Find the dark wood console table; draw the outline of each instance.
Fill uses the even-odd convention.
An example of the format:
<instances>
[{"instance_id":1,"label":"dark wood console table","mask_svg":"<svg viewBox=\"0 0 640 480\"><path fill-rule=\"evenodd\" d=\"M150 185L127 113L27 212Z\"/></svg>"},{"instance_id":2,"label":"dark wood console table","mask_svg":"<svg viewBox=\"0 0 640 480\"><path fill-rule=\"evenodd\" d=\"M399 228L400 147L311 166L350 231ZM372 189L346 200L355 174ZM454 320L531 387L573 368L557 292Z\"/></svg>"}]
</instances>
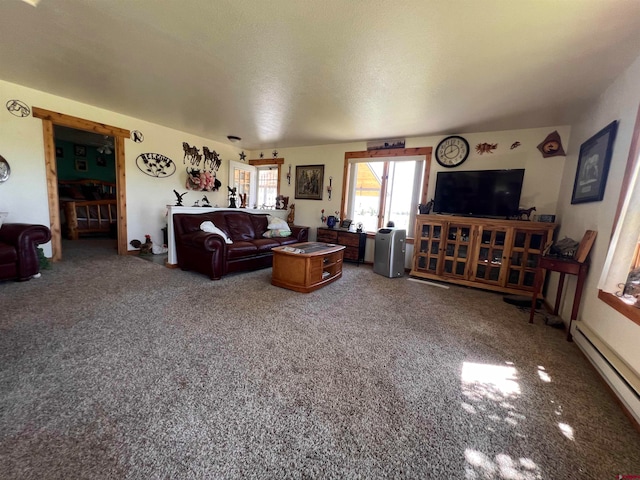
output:
<instances>
[{"instance_id":1,"label":"dark wood console table","mask_svg":"<svg viewBox=\"0 0 640 480\"><path fill-rule=\"evenodd\" d=\"M359 265L360 262L364 262L366 241L366 232L352 232L348 230L336 228L331 228L317 227L317 241L320 242L344 245L346 248L344 252L344 260L355 262Z\"/></svg>"}]
</instances>

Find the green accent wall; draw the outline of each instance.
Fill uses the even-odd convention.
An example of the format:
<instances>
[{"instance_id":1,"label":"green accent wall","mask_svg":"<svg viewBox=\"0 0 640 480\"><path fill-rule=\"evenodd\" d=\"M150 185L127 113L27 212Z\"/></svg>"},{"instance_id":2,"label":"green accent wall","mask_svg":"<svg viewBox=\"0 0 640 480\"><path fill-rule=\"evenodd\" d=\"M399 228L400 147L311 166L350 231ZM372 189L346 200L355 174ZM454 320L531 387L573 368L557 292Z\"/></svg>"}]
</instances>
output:
<instances>
[{"instance_id":1,"label":"green accent wall","mask_svg":"<svg viewBox=\"0 0 640 480\"><path fill-rule=\"evenodd\" d=\"M65 141L59 140L55 140L56 152L57 174L59 180L95 179L110 182L116 182L115 161L115 153L109 155L101 154L97 151L96 147L90 146L82 146L85 148L86 156L75 155L75 144ZM82 163L86 164L87 171L78 170L75 163ZM98 164L98 159L101 159L104 166ZM57 155L61 149L62 155Z\"/></svg>"}]
</instances>

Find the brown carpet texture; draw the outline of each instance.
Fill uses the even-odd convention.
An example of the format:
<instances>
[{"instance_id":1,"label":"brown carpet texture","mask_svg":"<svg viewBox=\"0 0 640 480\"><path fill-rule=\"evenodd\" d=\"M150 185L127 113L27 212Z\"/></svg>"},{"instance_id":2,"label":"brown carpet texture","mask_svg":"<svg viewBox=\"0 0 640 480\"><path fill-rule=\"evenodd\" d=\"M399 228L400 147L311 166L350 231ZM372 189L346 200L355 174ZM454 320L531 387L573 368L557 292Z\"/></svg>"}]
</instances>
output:
<instances>
[{"instance_id":1,"label":"brown carpet texture","mask_svg":"<svg viewBox=\"0 0 640 480\"><path fill-rule=\"evenodd\" d=\"M58 479L343 478L366 479L386 478L505 479L613 479L620 475L640 475L640 437L576 345L565 341L564 331L545 326L541 318L528 325L528 313L502 301L502 295L454 286L447 289L375 274L369 266L346 264L342 279L308 295L271 286L269 269L232 275L215 282L200 274L165 268L160 264L90 246L90 241L79 241L80 248L65 248L65 259L29 282L0 282L0 477L8 479Z\"/></svg>"}]
</instances>

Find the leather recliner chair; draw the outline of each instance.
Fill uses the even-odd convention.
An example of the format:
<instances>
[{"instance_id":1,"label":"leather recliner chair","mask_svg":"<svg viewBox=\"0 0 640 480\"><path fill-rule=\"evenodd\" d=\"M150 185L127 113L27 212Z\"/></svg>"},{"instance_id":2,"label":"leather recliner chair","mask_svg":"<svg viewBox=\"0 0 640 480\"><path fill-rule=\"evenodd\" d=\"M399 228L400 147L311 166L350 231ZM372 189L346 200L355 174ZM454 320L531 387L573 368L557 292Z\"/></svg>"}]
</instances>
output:
<instances>
[{"instance_id":1,"label":"leather recliner chair","mask_svg":"<svg viewBox=\"0 0 640 480\"><path fill-rule=\"evenodd\" d=\"M20 281L28 280L38 273L40 268L37 246L51 240L51 231L47 226L18 223L4 223L0 228L0 280L14 279Z\"/></svg>"}]
</instances>

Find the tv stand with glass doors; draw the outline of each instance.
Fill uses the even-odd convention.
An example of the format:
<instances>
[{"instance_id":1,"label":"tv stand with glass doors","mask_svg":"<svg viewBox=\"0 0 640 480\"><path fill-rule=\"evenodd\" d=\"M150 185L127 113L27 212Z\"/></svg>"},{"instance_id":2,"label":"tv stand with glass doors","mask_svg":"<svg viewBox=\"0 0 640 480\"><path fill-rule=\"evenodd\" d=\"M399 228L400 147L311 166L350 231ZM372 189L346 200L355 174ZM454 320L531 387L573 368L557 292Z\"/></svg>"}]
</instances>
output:
<instances>
[{"instance_id":1,"label":"tv stand with glass doors","mask_svg":"<svg viewBox=\"0 0 640 480\"><path fill-rule=\"evenodd\" d=\"M536 272L540 257L551 241L557 224L553 223L457 216L435 214L431 215L417 215L411 276L454 283L462 285L507 293L532 296L535 288Z\"/></svg>"}]
</instances>

